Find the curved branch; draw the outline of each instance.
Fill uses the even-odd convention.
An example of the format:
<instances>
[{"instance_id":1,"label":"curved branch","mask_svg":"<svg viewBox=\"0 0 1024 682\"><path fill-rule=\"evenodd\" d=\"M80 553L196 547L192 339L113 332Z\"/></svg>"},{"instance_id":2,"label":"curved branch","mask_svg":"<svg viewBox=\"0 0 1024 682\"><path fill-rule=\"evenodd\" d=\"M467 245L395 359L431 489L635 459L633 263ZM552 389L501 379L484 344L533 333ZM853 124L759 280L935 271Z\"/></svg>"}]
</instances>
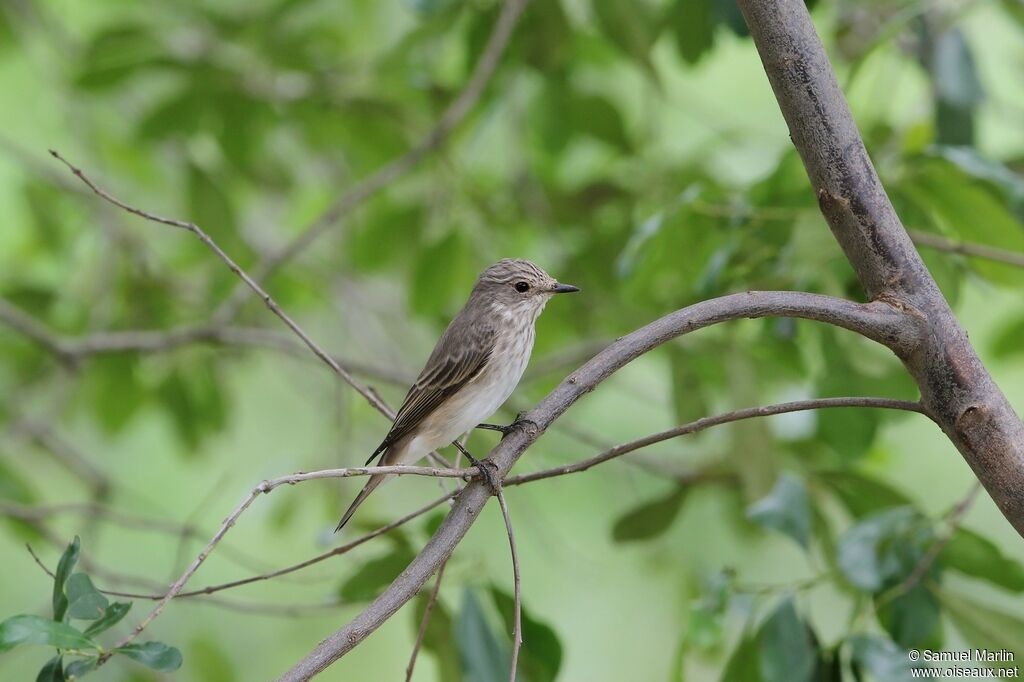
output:
<instances>
[{"instance_id":1,"label":"curved branch","mask_svg":"<svg viewBox=\"0 0 1024 682\"><path fill-rule=\"evenodd\" d=\"M918 314L925 333L917 349L901 357L919 387L924 404L966 460L1009 522L1024 537L1024 424L986 370L906 232L878 178L803 0L738 0L795 145L800 154L824 215L869 297Z\"/></svg>"},{"instance_id":2,"label":"curved branch","mask_svg":"<svg viewBox=\"0 0 1024 682\"><path fill-rule=\"evenodd\" d=\"M528 447L579 398L593 390L607 377L641 355L667 341L701 328L733 319L784 316L816 320L846 328L887 345L898 352L911 352L920 340L917 318L881 303L858 304L828 296L790 292L747 292L701 302L670 314L616 341L564 380L491 451L489 457L503 477ZM283 682L307 681L356 646L418 592L464 537L491 493L485 484L475 482L466 486L456 498L452 510L431 539L409 565L382 594L352 621L328 637L279 679Z\"/></svg>"}]
</instances>

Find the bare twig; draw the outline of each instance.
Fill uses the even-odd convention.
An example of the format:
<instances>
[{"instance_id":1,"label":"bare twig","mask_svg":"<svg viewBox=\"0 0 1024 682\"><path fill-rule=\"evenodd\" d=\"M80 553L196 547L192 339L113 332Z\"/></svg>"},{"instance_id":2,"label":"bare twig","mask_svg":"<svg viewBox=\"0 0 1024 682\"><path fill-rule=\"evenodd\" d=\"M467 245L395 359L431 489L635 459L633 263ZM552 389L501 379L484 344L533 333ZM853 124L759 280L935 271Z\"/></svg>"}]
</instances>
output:
<instances>
[{"instance_id":1,"label":"bare twig","mask_svg":"<svg viewBox=\"0 0 1024 682\"><path fill-rule=\"evenodd\" d=\"M1018 267L1024 267L1024 254L977 243L953 240L934 233L910 229L909 234L915 244L942 251L980 258Z\"/></svg>"},{"instance_id":2,"label":"bare twig","mask_svg":"<svg viewBox=\"0 0 1024 682\"><path fill-rule=\"evenodd\" d=\"M97 185L80 169L68 161L55 150L50 150L51 154L63 163L98 196L121 209L150 221L181 229L191 233L207 246L250 289L257 294L265 304L313 353L359 393L375 408L393 420L394 415L390 408L383 403L376 394L359 382L330 355L323 350L278 304L262 286L237 264L207 233L194 223L160 216L125 203Z\"/></svg>"},{"instance_id":3,"label":"bare twig","mask_svg":"<svg viewBox=\"0 0 1024 682\"><path fill-rule=\"evenodd\" d=\"M514 608L513 643L510 668L510 682L516 682L517 667L519 654L522 643L522 634L521 577L519 559L512 525L509 513L502 489L498 487L496 494L506 528L509 542L514 581Z\"/></svg>"},{"instance_id":4,"label":"bare twig","mask_svg":"<svg viewBox=\"0 0 1024 682\"><path fill-rule=\"evenodd\" d=\"M444 562L440 566L437 572L434 585L425 607L425 609L418 631L416 640L407 665L405 678L406 682L411 682L418 654L422 646L427 631L434 606L437 601L444 571L448 562Z\"/></svg>"},{"instance_id":5,"label":"bare twig","mask_svg":"<svg viewBox=\"0 0 1024 682\"><path fill-rule=\"evenodd\" d=\"M930 545L928 550L917 563L911 573L900 583L884 593L879 597L875 604L876 611L893 600L913 589L926 575L943 550L952 539L977 497L981 489L981 482L975 481L966 494L949 512L946 518L946 530Z\"/></svg>"},{"instance_id":6,"label":"bare twig","mask_svg":"<svg viewBox=\"0 0 1024 682\"><path fill-rule=\"evenodd\" d=\"M871 397L837 397L803 400L742 409L699 419L693 422L612 447L599 454L576 463L559 466L535 472L515 476L505 479L504 486L519 485L543 479L584 471L596 465L648 446L684 435L696 433L711 427L737 421L801 411L834 408L852 408L861 407L905 410L928 415L919 402Z\"/></svg>"}]
</instances>

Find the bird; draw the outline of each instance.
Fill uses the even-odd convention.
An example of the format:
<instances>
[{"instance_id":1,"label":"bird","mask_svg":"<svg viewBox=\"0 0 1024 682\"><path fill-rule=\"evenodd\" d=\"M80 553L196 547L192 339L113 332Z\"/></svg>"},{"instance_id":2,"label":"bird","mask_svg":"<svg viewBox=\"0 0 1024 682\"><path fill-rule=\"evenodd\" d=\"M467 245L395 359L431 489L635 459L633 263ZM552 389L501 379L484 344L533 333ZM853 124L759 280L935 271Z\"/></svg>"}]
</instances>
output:
<instances>
[{"instance_id":1,"label":"bird","mask_svg":"<svg viewBox=\"0 0 1024 682\"><path fill-rule=\"evenodd\" d=\"M554 295L579 291L578 287L560 283L535 264L524 259L503 259L485 269L477 278L466 303L444 331L419 375L407 393L386 436L366 461L367 466L379 456L381 465L412 464L436 449L454 442L461 436L486 420L506 401L520 381L530 358L535 338L535 321ZM373 474L342 517L335 531L341 530L368 496L392 475ZM492 486L489 471L469 456ZM504 431L509 427L490 427Z\"/></svg>"}]
</instances>

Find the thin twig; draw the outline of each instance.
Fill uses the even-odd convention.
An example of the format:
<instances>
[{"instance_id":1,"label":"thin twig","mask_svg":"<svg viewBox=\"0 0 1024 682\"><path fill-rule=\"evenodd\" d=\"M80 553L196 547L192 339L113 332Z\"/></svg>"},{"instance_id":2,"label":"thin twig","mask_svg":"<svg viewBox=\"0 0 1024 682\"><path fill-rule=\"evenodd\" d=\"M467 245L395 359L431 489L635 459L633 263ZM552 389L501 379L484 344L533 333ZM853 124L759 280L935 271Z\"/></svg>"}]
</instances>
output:
<instances>
[{"instance_id":1,"label":"thin twig","mask_svg":"<svg viewBox=\"0 0 1024 682\"><path fill-rule=\"evenodd\" d=\"M914 244L942 251L980 258L1018 267L1024 267L1024 253L1015 252L978 243L952 240L937 234L916 230L907 230Z\"/></svg>"},{"instance_id":2,"label":"thin twig","mask_svg":"<svg viewBox=\"0 0 1024 682\"><path fill-rule=\"evenodd\" d=\"M497 499L502 513L508 536L514 580L514 610L513 643L510 668L510 682L516 682L516 674L519 654L522 642L522 632L521 579L519 559L512 524L502 489L499 487L496 492Z\"/></svg>"},{"instance_id":3,"label":"thin twig","mask_svg":"<svg viewBox=\"0 0 1024 682\"><path fill-rule=\"evenodd\" d=\"M926 575L943 550L952 539L977 497L982 488L980 481L975 481L966 494L947 514L945 532L934 541L906 579L881 595L875 603L875 611L897 598L907 593L915 587Z\"/></svg>"},{"instance_id":4,"label":"thin twig","mask_svg":"<svg viewBox=\"0 0 1024 682\"><path fill-rule=\"evenodd\" d=\"M447 561L441 564L436 575L435 582L427 603L425 609L418 631L416 640L407 665L405 678L406 682L411 682L418 654L424 640L428 627L434 606L437 601L442 580Z\"/></svg>"},{"instance_id":5,"label":"thin twig","mask_svg":"<svg viewBox=\"0 0 1024 682\"><path fill-rule=\"evenodd\" d=\"M871 397L837 397L803 400L742 409L699 419L693 422L612 447L599 454L576 463L549 468L541 471L514 476L506 479L504 485L519 485L537 480L584 471L596 465L653 444L681 436L698 432L714 426L747 419L802 411L831 408L871 407L911 411L927 415L926 411L919 402Z\"/></svg>"},{"instance_id":6,"label":"thin twig","mask_svg":"<svg viewBox=\"0 0 1024 682\"><path fill-rule=\"evenodd\" d=\"M235 262L207 233L194 223L160 216L125 203L94 183L83 171L71 163L55 150L50 150L51 155L66 165L70 171L91 189L97 195L108 202L126 211L147 220L181 229L191 233L207 246L249 288L258 295L265 304L313 353L359 393L374 407L392 419L394 415L375 393L359 382L330 355L323 350L279 305L262 286Z\"/></svg>"}]
</instances>

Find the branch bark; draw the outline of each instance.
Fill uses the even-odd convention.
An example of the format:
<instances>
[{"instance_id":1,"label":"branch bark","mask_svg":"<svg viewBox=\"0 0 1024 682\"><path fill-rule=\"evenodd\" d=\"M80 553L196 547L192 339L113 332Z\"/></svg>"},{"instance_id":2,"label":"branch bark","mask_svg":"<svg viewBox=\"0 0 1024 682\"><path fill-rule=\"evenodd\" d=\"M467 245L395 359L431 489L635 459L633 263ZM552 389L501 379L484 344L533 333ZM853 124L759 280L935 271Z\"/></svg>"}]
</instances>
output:
<instances>
[{"instance_id":1,"label":"branch bark","mask_svg":"<svg viewBox=\"0 0 1024 682\"><path fill-rule=\"evenodd\" d=\"M704 301L672 313L614 342L565 379L492 450L489 456L502 479L527 448L578 399L595 388L614 372L648 351L674 338L711 325L735 319L780 316L817 320L845 328L882 343L902 354L912 353L920 342L919 319L883 303L859 304L828 296L794 292L747 292ZM356 646L419 592L430 577L450 556L476 519L491 493L486 483L475 481L467 485L454 501L452 509L432 538L409 565L380 596L352 621L328 637L280 678L280 682L292 682L309 680Z\"/></svg>"},{"instance_id":2,"label":"branch bark","mask_svg":"<svg viewBox=\"0 0 1024 682\"><path fill-rule=\"evenodd\" d=\"M738 0L795 145L800 154L826 220L871 300L885 303L919 318L926 331L914 351L899 355L921 390L922 402L961 453L1009 522L1024 537L1024 425L983 365L908 236L878 178L803 0Z\"/></svg>"}]
</instances>

